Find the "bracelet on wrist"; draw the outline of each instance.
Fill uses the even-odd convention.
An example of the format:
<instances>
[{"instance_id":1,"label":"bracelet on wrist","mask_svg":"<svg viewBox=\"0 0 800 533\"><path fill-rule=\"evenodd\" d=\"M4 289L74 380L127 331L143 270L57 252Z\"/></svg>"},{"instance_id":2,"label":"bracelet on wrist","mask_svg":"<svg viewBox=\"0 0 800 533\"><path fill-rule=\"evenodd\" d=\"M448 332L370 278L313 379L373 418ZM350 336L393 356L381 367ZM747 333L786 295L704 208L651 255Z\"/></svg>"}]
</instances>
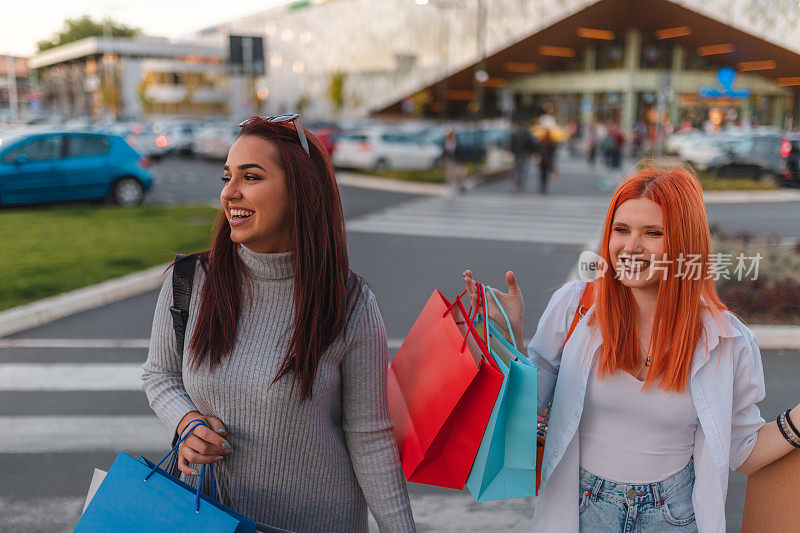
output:
<instances>
[{"instance_id":1,"label":"bracelet on wrist","mask_svg":"<svg viewBox=\"0 0 800 533\"><path fill-rule=\"evenodd\" d=\"M791 409L787 409L786 413L785 411L784 417L789 427L794 433L798 440L800 440L800 433L791 418Z\"/></svg>"},{"instance_id":2,"label":"bracelet on wrist","mask_svg":"<svg viewBox=\"0 0 800 533\"><path fill-rule=\"evenodd\" d=\"M796 438L795 436L790 434L791 430L787 426L785 418L785 412L778 415L776 420L778 428L781 434L787 442L796 448L800 448L800 439Z\"/></svg>"}]
</instances>

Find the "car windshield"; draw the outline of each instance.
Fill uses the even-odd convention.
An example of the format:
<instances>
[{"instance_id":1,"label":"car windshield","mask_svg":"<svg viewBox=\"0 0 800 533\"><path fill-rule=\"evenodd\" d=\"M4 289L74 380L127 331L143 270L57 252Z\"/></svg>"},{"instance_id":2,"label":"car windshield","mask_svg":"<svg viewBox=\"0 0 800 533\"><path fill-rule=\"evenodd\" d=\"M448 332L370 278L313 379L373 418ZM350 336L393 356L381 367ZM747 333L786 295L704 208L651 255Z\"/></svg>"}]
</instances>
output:
<instances>
[{"instance_id":1,"label":"car windshield","mask_svg":"<svg viewBox=\"0 0 800 533\"><path fill-rule=\"evenodd\" d=\"M0 151L4 148L12 145L25 136L14 132L0 132Z\"/></svg>"}]
</instances>

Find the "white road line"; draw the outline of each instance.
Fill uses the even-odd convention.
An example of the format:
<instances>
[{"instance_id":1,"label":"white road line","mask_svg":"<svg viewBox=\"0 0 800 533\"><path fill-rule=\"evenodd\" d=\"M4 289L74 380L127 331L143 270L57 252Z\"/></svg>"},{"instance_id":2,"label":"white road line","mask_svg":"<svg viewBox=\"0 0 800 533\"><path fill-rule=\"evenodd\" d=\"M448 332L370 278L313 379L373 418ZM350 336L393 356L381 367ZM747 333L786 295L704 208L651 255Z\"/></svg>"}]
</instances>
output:
<instances>
[{"instance_id":1,"label":"white road line","mask_svg":"<svg viewBox=\"0 0 800 533\"><path fill-rule=\"evenodd\" d=\"M172 434L154 414L146 416L20 416L0 417L0 426L3 430L0 434L0 453L58 453L132 450L138 452L166 452Z\"/></svg>"},{"instance_id":2,"label":"white road line","mask_svg":"<svg viewBox=\"0 0 800 533\"><path fill-rule=\"evenodd\" d=\"M140 391L142 387L141 376L143 372L140 363L1 363L0 368L0 391Z\"/></svg>"},{"instance_id":3,"label":"white road line","mask_svg":"<svg viewBox=\"0 0 800 533\"><path fill-rule=\"evenodd\" d=\"M72 339L50 338L20 338L18 339L0 339L0 348L83 348L104 349L127 348L140 349L149 347L149 339Z\"/></svg>"},{"instance_id":4,"label":"white road line","mask_svg":"<svg viewBox=\"0 0 800 533\"><path fill-rule=\"evenodd\" d=\"M118 348L145 349L149 348L149 339L69 339L47 338L18 338L6 339L0 338L0 349L7 348L49 348L62 349L67 348L90 349L114 349ZM395 349L399 348L404 339L389 339L389 349Z\"/></svg>"}]
</instances>

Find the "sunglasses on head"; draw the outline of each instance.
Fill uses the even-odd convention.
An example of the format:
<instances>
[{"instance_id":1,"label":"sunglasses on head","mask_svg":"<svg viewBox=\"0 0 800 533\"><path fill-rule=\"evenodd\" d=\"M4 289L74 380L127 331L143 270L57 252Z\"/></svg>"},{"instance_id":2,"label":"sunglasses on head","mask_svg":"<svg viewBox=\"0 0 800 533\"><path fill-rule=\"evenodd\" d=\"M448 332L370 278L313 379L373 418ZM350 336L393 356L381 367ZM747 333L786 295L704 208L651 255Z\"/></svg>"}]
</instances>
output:
<instances>
[{"instance_id":1,"label":"sunglasses on head","mask_svg":"<svg viewBox=\"0 0 800 533\"><path fill-rule=\"evenodd\" d=\"M310 157L310 151L307 139L305 135L300 116L300 114L283 114L267 117L253 117L242 122L237 126L242 127L249 123L254 118L259 118L269 122L280 123L289 122L293 123L302 147Z\"/></svg>"}]
</instances>

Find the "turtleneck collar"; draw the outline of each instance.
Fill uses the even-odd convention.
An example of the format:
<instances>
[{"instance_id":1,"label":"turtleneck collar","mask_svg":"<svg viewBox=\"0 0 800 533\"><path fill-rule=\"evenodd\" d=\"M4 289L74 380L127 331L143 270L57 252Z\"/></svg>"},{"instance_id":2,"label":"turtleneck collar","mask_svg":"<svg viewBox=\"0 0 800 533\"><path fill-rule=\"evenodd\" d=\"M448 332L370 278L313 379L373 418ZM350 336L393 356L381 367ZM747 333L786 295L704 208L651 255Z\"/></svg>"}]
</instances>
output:
<instances>
[{"instance_id":1,"label":"turtleneck collar","mask_svg":"<svg viewBox=\"0 0 800 533\"><path fill-rule=\"evenodd\" d=\"M261 253L255 252L240 243L237 247L241 258L250 271L253 278L267 280L279 280L288 279L293 276L293 252L275 253Z\"/></svg>"}]
</instances>

